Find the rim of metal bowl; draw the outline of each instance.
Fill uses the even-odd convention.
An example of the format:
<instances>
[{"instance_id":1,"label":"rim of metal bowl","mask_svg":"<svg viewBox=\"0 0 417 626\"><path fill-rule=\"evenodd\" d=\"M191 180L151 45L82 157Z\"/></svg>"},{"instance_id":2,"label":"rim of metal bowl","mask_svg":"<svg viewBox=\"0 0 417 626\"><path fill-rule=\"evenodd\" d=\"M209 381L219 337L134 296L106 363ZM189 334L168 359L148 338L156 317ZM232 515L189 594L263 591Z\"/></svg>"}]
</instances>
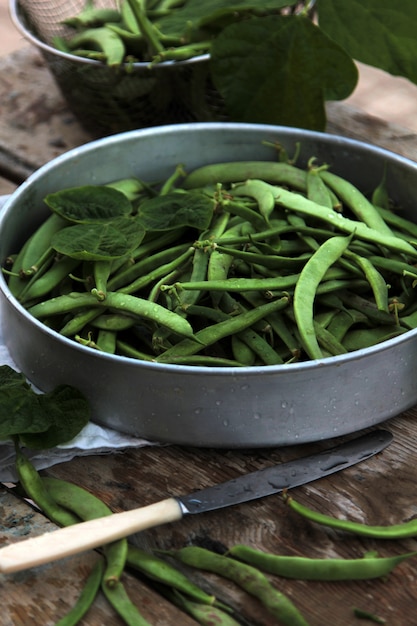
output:
<instances>
[{"instance_id":1,"label":"rim of metal bowl","mask_svg":"<svg viewBox=\"0 0 417 626\"><path fill-rule=\"evenodd\" d=\"M253 377L261 374L267 376L283 372L308 370L319 367L342 366L345 362L362 359L378 353L382 353L396 345L409 341L412 336L417 334L417 327L400 335L371 346L343 354L315 360L308 360L297 363L266 366L248 366L236 367L184 365L143 361L134 358L97 352L57 333L29 314L12 294L2 272L0 272L0 290L5 298L21 316L51 338L76 351L88 352L91 357L139 367L163 371L165 370L191 374L200 372L207 376L220 374L234 377L240 375ZM275 125L228 122L197 122L185 124L174 124L127 131L91 141L64 153L45 164L30 175L7 199L0 214L0 234L3 223L13 209L15 204L26 191L55 166L76 158L81 154L99 149L104 145L108 146L119 141L125 137L130 137L183 132L192 132L199 129L235 130L252 129L264 132L278 132L282 133L301 132L309 137L318 139L330 136L329 133L305 130ZM366 148L406 164L417 165L409 159L385 149L365 142L337 135L330 135L347 146Z\"/></svg>"},{"instance_id":2,"label":"rim of metal bowl","mask_svg":"<svg viewBox=\"0 0 417 626\"><path fill-rule=\"evenodd\" d=\"M12 22L25 38L29 41L36 47L48 53L75 63L100 67L104 67L108 69L119 69L108 66L97 60L74 55L61 51L38 38L33 33L23 22L21 11L18 0L9 0L9 11ZM204 54L180 61L174 61L170 60L151 65L150 62L141 62L123 63L120 67L124 68L147 69L166 69L174 67L183 66L202 62L206 62L210 59L210 54Z\"/></svg>"}]
</instances>

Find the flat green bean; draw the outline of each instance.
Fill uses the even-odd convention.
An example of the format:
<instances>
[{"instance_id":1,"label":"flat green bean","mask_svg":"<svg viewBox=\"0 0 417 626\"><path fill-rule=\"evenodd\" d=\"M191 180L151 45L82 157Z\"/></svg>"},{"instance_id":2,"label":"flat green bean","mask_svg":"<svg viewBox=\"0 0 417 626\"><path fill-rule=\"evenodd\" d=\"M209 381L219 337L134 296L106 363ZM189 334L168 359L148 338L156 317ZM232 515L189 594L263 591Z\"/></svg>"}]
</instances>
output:
<instances>
[{"instance_id":1,"label":"flat green bean","mask_svg":"<svg viewBox=\"0 0 417 626\"><path fill-rule=\"evenodd\" d=\"M315 511L297 501L287 493L283 494L285 502L289 505L291 509L303 517L312 521L318 524L363 536L371 537L377 539L400 539L417 536L417 518L404 523L384 526L379 526L369 525L359 522L335 518Z\"/></svg>"},{"instance_id":2,"label":"flat green bean","mask_svg":"<svg viewBox=\"0 0 417 626\"><path fill-rule=\"evenodd\" d=\"M306 191L306 173L305 171L290 164L281 162L261 161L250 161L248 162L237 162L219 163L203 166L194 170L184 180L182 185L184 189L192 189L220 183L231 183L242 182L252 179L258 179L271 183L287 185L300 191Z\"/></svg>"},{"instance_id":3,"label":"flat green bean","mask_svg":"<svg viewBox=\"0 0 417 626\"><path fill-rule=\"evenodd\" d=\"M353 212L359 220L371 228L388 236L392 234L391 230L374 206L359 190L357 187L345 179L327 170L322 169L319 174L324 181Z\"/></svg>"},{"instance_id":4,"label":"flat green bean","mask_svg":"<svg viewBox=\"0 0 417 626\"><path fill-rule=\"evenodd\" d=\"M196 546L190 546L168 553L182 562L190 566L216 573L228 579L233 581L250 594L258 598L268 611L281 623L290 626L307 626L307 622L289 598L272 586L266 577L257 569L249 565L241 563L227 557Z\"/></svg>"},{"instance_id":5,"label":"flat green bean","mask_svg":"<svg viewBox=\"0 0 417 626\"><path fill-rule=\"evenodd\" d=\"M117 311L140 318L145 318L170 329L174 332L189 337L193 336L193 330L188 321L175 313L155 303L131 295L120 293L108 292L104 301L97 300L92 294L84 294L76 292L44 301L30 308L28 312L38 319L42 319L50 316L78 310L81 308L85 308L89 309L95 306Z\"/></svg>"},{"instance_id":6,"label":"flat green bean","mask_svg":"<svg viewBox=\"0 0 417 626\"><path fill-rule=\"evenodd\" d=\"M99 590L104 569L102 560L98 558L84 586L82 591L75 604L67 614L56 622L55 626L76 626L87 612L93 603Z\"/></svg>"},{"instance_id":7,"label":"flat green bean","mask_svg":"<svg viewBox=\"0 0 417 626\"><path fill-rule=\"evenodd\" d=\"M317 340L313 319L313 308L317 290L319 284L325 275L326 271L333 265L346 249L350 241L349 237L336 236L323 243L307 262L301 272L294 290L294 294L293 305L294 315L303 344L303 348L311 359L319 359L323 356Z\"/></svg>"},{"instance_id":8,"label":"flat green bean","mask_svg":"<svg viewBox=\"0 0 417 626\"><path fill-rule=\"evenodd\" d=\"M329 558L313 558L294 556L277 555L258 550L245 545L236 545L228 550L228 554L257 568L266 573L292 579L329 581L344 580L361 580L385 577L398 565L410 558L416 556L417 552L412 552L390 557L381 557L365 555L364 557L355 559Z\"/></svg>"}]
</instances>

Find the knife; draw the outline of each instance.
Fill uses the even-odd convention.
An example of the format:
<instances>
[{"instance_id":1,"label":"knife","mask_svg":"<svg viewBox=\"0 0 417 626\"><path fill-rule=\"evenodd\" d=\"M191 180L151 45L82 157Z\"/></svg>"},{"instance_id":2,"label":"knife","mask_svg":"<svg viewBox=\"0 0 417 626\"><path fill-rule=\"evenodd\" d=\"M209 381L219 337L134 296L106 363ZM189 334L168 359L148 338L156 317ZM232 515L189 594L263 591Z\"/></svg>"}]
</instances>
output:
<instances>
[{"instance_id":1,"label":"knife","mask_svg":"<svg viewBox=\"0 0 417 626\"><path fill-rule=\"evenodd\" d=\"M150 505L69 526L12 544L0 549L0 573L9 573L50 562L91 549L155 526L180 520L184 515L201 513L239 504L271 495L308 483L353 465L369 458L386 448L393 440L392 434L385 430L379 429L315 454L253 472L214 486L200 490L185 496L171 497Z\"/></svg>"}]
</instances>

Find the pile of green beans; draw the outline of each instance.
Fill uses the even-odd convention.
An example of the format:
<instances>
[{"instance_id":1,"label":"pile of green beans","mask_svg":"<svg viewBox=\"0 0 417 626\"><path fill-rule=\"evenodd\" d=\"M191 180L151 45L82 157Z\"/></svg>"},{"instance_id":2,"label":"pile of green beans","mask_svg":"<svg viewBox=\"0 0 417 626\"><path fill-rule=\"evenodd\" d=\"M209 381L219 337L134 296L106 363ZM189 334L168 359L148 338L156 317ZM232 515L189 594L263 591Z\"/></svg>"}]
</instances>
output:
<instances>
[{"instance_id":1,"label":"pile of green beans","mask_svg":"<svg viewBox=\"0 0 417 626\"><path fill-rule=\"evenodd\" d=\"M286 161L218 163L201 167L187 174L179 167L162 185L135 180L108 182L130 198L133 216L141 221L142 209L152 201L157 214L175 206L179 214L185 213L196 197L211 201L212 211L208 226L156 224L144 221L145 237L134 251L109 263L85 261L55 252L52 239L70 224L54 212L2 269L9 276L9 289L31 314L57 332L94 349L137 359L162 363L228 367L280 365L335 356L368 347L411 330L417 326L416 268L417 256L417 225L401 216L390 204L382 182L369 198L349 182L311 159L305 168Z\"/></svg>"},{"instance_id":2,"label":"pile of green beans","mask_svg":"<svg viewBox=\"0 0 417 626\"><path fill-rule=\"evenodd\" d=\"M66 19L63 23L73 31L65 37L55 36L52 42L58 50L78 56L100 61L112 67L117 67L124 63L143 62L182 61L210 52L211 38L204 29L190 28L186 19L178 20L178 28L174 29L170 27L167 35L160 31L163 19L170 16L184 4L184 0L152 0L146 3L141 0L121 0L117 8L109 8L95 7L92 2L87 2L85 7L76 15Z\"/></svg>"}]
</instances>

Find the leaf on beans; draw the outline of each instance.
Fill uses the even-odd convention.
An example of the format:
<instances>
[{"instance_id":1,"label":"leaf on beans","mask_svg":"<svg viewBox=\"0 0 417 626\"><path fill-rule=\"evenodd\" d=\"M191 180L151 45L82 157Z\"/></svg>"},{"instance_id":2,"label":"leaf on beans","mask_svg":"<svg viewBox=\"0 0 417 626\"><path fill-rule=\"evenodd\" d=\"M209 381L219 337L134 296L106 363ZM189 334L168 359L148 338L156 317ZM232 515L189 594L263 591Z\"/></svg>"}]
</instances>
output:
<instances>
[{"instance_id":1,"label":"leaf on beans","mask_svg":"<svg viewBox=\"0 0 417 626\"><path fill-rule=\"evenodd\" d=\"M117 217L129 215L132 211L132 207L131 203L124 193L111 187L87 185L79 187L65 189L54 193L48 194L45 198L45 203L56 213L62 217L72 222L83 223L108 221Z\"/></svg>"},{"instance_id":2,"label":"leaf on beans","mask_svg":"<svg viewBox=\"0 0 417 626\"><path fill-rule=\"evenodd\" d=\"M106 222L79 224L65 228L54 235L51 241L51 246L60 253L75 259L95 261L119 258L128 254L138 247L146 232L137 218L122 217Z\"/></svg>"},{"instance_id":3,"label":"leaf on beans","mask_svg":"<svg viewBox=\"0 0 417 626\"><path fill-rule=\"evenodd\" d=\"M185 226L189 226L201 231L205 230L210 224L215 206L213 199L203 193L196 191L191 191L186 193L175 192L145 200L140 204L138 212L138 216L145 229L151 231L161 231L174 229Z\"/></svg>"},{"instance_id":4,"label":"leaf on beans","mask_svg":"<svg viewBox=\"0 0 417 626\"><path fill-rule=\"evenodd\" d=\"M235 120L245 122L280 124L320 130L324 129L326 120L324 104L325 99L342 99L347 97L356 86L358 75L356 67L352 60L340 46L329 38L307 18L300 16L269 16L251 18L245 22L231 25L225 28L212 44L211 57L211 67L214 84L224 98L227 109Z\"/></svg>"}]
</instances>

